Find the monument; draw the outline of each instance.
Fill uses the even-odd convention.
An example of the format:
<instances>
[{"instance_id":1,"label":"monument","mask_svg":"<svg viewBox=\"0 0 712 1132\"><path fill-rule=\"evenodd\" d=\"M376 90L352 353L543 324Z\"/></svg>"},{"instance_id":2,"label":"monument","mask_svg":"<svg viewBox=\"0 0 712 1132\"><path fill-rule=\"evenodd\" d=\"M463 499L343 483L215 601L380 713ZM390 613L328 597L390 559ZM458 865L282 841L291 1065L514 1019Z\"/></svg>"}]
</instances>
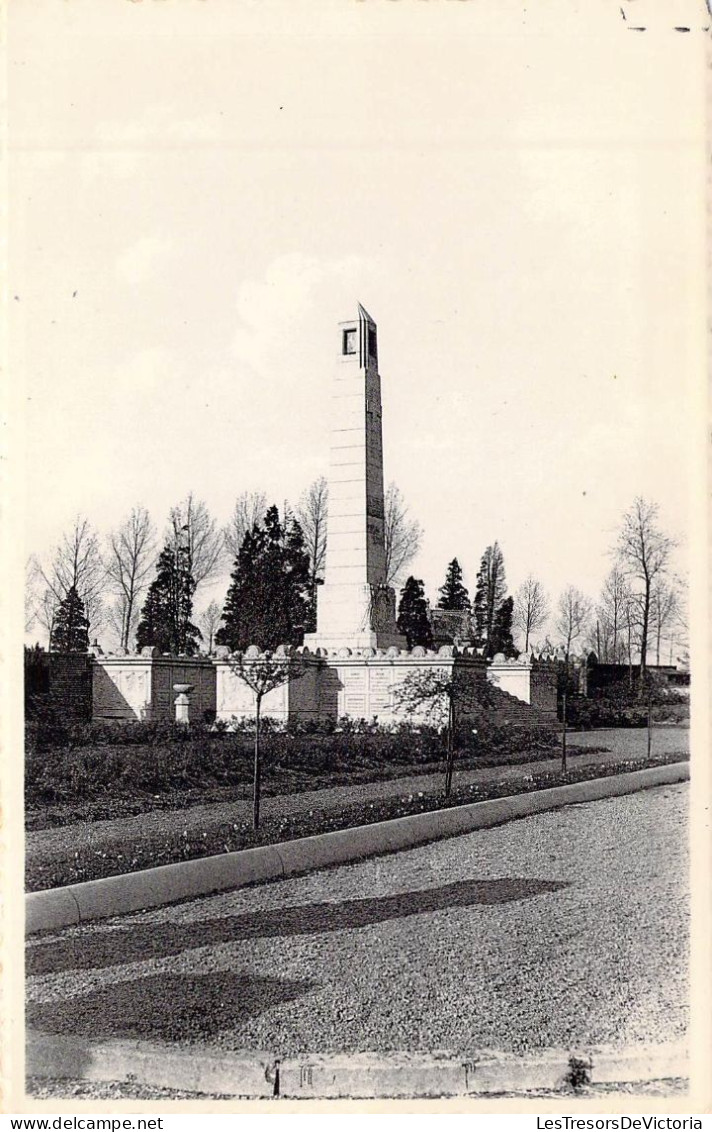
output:
<instances>
[{"instance_id":1,"label":"monument","mask_svg":"<svg viewBox=\"0 0 712 1132\"><path fill-rule=\"evenodd\" d=\"M333 720L348 717L394 724L404 720L397 691L406 679L433 670L448 678L457 675L463 701L458 713L463 719L485 701L504 723L548 723L556 716L556 669L548 659L524 656L513 662L498 655L490 664L472 648L445 644L437 650L417 647L410 651L396 624L395 595L386 578L384 486L381 394L376 323L359 303L355 318L339 324L333 382L325 584L317 589L317 628L297 651L301 656L301 675L266 694L262 712L279 720ZM227 723L254 716L254 693L234 672L228 647L219 646L214 657L173 657L149 647L136 654L103 655L97 647L90 650L93 718L98 719L175 719L217 719ZM261 650L255 644L245 651L245 661L258 663Z\"/></svg>"},{"instance_id":2,"label":"monument","mask_svg":"<svg viewBox=\"0 0 712 1132\"><path fill-rule=\"evenodd\" d=\"M477 706L495 694L507 715L532 712L519 696L529 697L530 682L524 690L521 672L499 665L496 682L503 686L486 697L487 661L473 649L446 645L436 651L418 647L409 652L405 638L397 630L395 593L386 577L384 487L381 392L376 323L359 303L356 317L338 324L337 353L333 378L325 583L317 588L317 631L307 635L301 649L304 674L267 694L262 711L280 720L337 719L345 717L391 723L404 721L396 689L411 676L432 669L448 678L456 674L463 692L459 718L476 713ZM215 658L217 719L227 721L255 714L252 692L235 676L227 647L220 647ZM244 656L257 662L261 651L253 645ZM504 695L508 685L516 689L518 696Z\"/></svg>"},{"instance_id":3,"label":"monument","mask_svg":"<svg viewBox=\"0 0 712 1132\"><path fill-rule=\"evenodd\" d=\"M332 399L329 492L325 580L318 592L316 632L305 637L307 648L406 648L406 638L397 632L395 592L387 583L386 571L381 386L378 364L377 326L366 310L359 304L357 318L339 324L338 345Z\"/></svg>"}]
</instances>

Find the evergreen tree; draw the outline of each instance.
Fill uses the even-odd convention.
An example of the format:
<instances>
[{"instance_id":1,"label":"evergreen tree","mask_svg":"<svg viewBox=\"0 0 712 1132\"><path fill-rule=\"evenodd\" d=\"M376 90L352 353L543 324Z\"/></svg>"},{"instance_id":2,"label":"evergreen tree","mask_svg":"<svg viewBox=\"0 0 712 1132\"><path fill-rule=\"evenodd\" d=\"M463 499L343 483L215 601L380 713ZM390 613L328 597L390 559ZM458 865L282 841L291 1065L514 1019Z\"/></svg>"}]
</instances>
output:
<instances>
[{"instance_id":1,"label":"evergreen tree","mask_svg":"<svg viewBox=\"0 0 712 1132\"><path fill-rule=\"evenodd\" d=\"M85 606L75 587L71 586L59 604L51 636L50 649L55 652L87 652L89 645L89 639L88 632L89 622L85 612Z\"/></svg>"},{"instance_id":2,"label":"evergreen tree","mask_svg":"<svg viewBox=\"0 0 712 1132\"><path fill-rule=\"evenodd\" d=\"M406 636L408 649L418 646L432 648L433 642L427 603L424 593L424 585L422 580L409 576L401 592L397 622L398 631Z\"/></svg>"},{"instance_id":3,"label":"evergreen tree","mask_svg":"<svg viewBox=\"0 0 712 1132\"><path fill-rule=\"evenodd\" d=\"M506 595L506 578L502 551L497 542L486 549L482 557L477 577L473 609L478 643L484 644L487 655L493 655L492 643L497 613Z\"/></svg>"},{"instance_id":4,"label":"evergreen tree","mask_svg":"<svg viewBox=\"0 0 712 1132\"><path fill-rule=\"evenodd\" d=\"M438 608L445 610L469 611L470 607L469 594L462 581L462 570L457 559L455 557L448 566L445 581L439 590L440 597L438 601Z\"/></svg>"},{"instance_id":5,"label":"evergreen tree","mask_svg":"<svg viewBox=\"0 0 712 1132\"><path fill-rule=\"evenodd\" d=\"M514 600L511 596L503 600L495 614L493 633L490 639L488 652L492 656L502 652L507 658L518 656L518 651L514 645L512 630L514 607Z\"/></svg>"},{"instance_id":6,"label":"evergreen tree","mask_svg":"<svg viewBox=\"0 0 712 1132\"><path fill-rule=\"evenodd\" d=\"M164 548L158 560L156 577L149 588L137 631L136 646L138 651L147 646L152 646L172 655L185 654L191 656L197 654L200 632L192 622L192 597L195 587L190 568L190 555L187 547L177 547L169 543Z\"/></svg>"},{"instance_id":7,"label":"evergreen tree","mask_svg":"<svg viewBox=\"0 0 712 1132\"><path fill-rule=\"evenodd\" d=\"M311 612L312 577L309 557L299 523L291 517L282 525L276 506L268 508L262 524L257 524L245 535L234 566L222 618L223 624L216 635L216 643L226 645L234 651L244 650L250 645L272 650L283 644L301 645Z\"/></svg>"}]
</instances>

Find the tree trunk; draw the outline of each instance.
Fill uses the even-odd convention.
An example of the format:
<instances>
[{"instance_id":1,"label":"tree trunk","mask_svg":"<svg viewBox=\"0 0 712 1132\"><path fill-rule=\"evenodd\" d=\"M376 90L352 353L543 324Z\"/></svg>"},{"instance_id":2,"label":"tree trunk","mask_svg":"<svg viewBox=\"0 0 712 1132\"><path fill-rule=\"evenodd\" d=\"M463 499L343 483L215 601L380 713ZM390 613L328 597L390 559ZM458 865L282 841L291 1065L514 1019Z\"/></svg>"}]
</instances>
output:
<instances>
[{"instance_id":1,"label":"tree trunk","mask_svg":"<svg viewBox=\"0 0 712 1132\"><path fill-rule=\"evenodd\" d=\"M260 721L261 695L257 694L256 699L255 731L254 754L253 795L253 828L256 832L259 828L260 810L261 772L260 749Z\"/></svg>"},{"instance_id":2,"label":"tree trunk","mask_svg":"<svg viewBox=\"0 0 712 1132\"><path fill-rule=\"evenodd\" d=\"M647 661L648 635L649 629L650 595L650 582L646 577L643 599L643 610L640 645L640 677L639 696L642 698L645 693Z\"/></svg>"},{"instance_id":3,"label":"tree trunk","mask_svg":"<svg viewBox=\"0 0 712 1132\"><path fill-rule=\"evenodd\" d=\"M445 794L446 798L450 797L451 792L454 757L454 705L451 697L449 701L448 716L447 758L446 767Z\"/></svg>"},{"instance_id":4,"label":"tree trunk","mask_svg":"<svg viewBox=\"0 0 712 1132\"><path fill-rule=\"evenodd\" d=\"M565 687L563 692L562 701L562 721L563 725L562 732L562 774L567 774L567 692Z\"/></svg>"},{"instance_id":5,"label":"tree trunk","mask_svg":"<svg viewBox=\"0 0 712 1132\"><path fill-rule=\"evenodd\" d=\"M133 606L133 597L128 597L124 617L124 622L122 634L121 644L123 648L129 649L130 630Z\"/></svg>"},{"instance_id":6,"label":"tree trunk","mask_svg":"<svg viewBox=\"0 0 712 1132\"><path fill-rule=\"evenodd\" d=\"M651 717L652 705L650 695L648 699L647 726L647 757L650 758L651 752L652 730L652 721Z\"/></svg>"}]
</instances>

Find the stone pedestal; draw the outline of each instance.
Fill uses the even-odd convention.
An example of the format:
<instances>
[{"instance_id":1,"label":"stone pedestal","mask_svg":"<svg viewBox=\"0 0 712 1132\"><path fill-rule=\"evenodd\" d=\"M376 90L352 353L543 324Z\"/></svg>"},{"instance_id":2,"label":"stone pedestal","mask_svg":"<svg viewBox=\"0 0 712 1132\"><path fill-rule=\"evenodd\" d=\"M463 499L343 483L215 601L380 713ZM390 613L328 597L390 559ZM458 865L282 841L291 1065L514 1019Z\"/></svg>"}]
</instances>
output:
<instances>
[{"instance_id":1,"label":"stone pedestal","mask_svg":"<svg viewBox=\"0 0 712 1132\"><path fill-rule=\"evenodd\" d=\"M177 683L173 685L173 691L177 693L174 703L175 709L175 721L188 726L190 719L190 694L193 690L194 685L188 684Z\"/></svg>"}]
</instances>

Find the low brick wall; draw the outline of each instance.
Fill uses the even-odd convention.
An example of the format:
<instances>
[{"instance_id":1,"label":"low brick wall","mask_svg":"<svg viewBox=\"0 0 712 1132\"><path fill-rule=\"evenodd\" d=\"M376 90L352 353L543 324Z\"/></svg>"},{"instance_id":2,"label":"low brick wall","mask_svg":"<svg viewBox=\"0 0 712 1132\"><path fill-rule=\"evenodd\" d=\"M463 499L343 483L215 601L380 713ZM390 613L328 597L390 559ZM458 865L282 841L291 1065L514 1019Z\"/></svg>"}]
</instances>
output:
<instances>
[{"instance_id":1,"label":"low brick wall","mask_svg":"<svg viewBox=\"0 0 712 1132\"><path fill-rule=\"evenodd\" d=\"M90 721L92 714L92 693L91 660L86 654L80 653L41 653L25 659L25 699L28 716L32 711L33 701L36 697L47 703L66 722L77 723Z\"/></svg>"},{"instance_id":2,"label":"low brick wall","mask_svg":"<svg viewBox=\"0 0 712 1132\"><path fill-rule=\"evenodd\" d=\"M495 662L489 665L487 675L489 681L496 688L535 710L539 715L547 717L553 722L557 715L557 669L555 664L544 661L534 661L523 663L517 660Z\"/></svg>"}]
</instances>

